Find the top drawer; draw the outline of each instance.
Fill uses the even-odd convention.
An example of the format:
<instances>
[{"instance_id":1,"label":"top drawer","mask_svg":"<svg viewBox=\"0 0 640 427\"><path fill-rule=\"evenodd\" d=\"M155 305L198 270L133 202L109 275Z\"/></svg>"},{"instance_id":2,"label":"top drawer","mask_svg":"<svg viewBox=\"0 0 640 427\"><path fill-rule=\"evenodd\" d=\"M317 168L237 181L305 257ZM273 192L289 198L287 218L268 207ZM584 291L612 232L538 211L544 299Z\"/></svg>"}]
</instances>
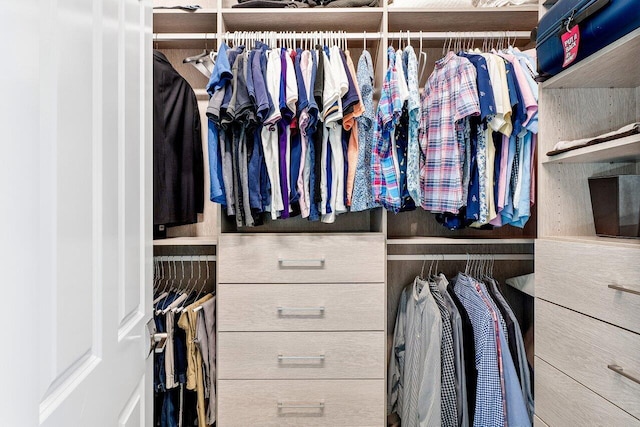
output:
<instances>
[{"instance_id":1,"label":"top drawer","mask_svg":"<svg viewBox=\"0 0 640 427\"><path fill-rule=\"evenodd\" d=\"M536 296L543 299L635 332L640 334L640 295L609 287L610 285L633 291L640 291L640 248L611 246L607 245L575 242L566 242L538 239L536 243L535 253L536 273Z\"/></svg>"},{"instance_id":2,"label":"top drawer","mask_svg":"<svg viewBox=\"0 0 640 427\"><path fill-rule=\"evenodd\" d=\"M340 235L222 235L219 240L218 267L218 283L310 283L385 282L385 243L383 234L342 234Z\"/></svg>"}]
</instances>

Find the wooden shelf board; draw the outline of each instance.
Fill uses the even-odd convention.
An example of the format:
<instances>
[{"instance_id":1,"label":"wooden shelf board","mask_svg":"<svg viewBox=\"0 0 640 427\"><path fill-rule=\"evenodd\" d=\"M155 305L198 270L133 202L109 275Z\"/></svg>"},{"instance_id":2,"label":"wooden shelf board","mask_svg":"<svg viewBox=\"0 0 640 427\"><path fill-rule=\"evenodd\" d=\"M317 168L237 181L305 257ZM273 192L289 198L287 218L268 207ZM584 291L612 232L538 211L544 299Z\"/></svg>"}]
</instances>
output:
<instances>
[{"instance_id":1,"label":"wooden shelf board","mask_svg":"<svg viewBox=\"0 0 640 427\"><path fill-rule=\"evenodd\" d=\"M157 49L212 49L217 47L215 34L211 33L163 33L159 34L154 34L153 47Z\"/></svg>"},{"instance_id":2,"label":"wooden shelf board","mask_svg":"<svg viewBox=\"0 0 640 427\"><path fill-rule=\"evenodd\" d=\"M388 26L390 32L403 31L457 31L461 32L482 31L531 31L538 23L538 6L532 6L489 8L441 9L426 9L398 8L388 7Z\"/></svg>"},{"instance_id":3,"label":"wooden shelf board","mask_svg":"<svg viewBox=\"0 0 640 427\"><path fill-rule=\"evenodd\" d=\"M457 238L435 237L414 237L410 238L387 238L387 245L464 245L475 244L479 245L502 244L533 244L536 239L530 238L476 238Z\"/></svg>"},{"instance_id":4,"label":"wooden shelf board","mask_svg":"<svg viewBox=\"0 0 640 427\"><path fill-rule=\"evenodd\" d=\"M376 32L380 30L383 15L382 8L330 8L298 9L294 8L276 9L237 9L230 8L221 10L226 31L339 31L360 32L365 31Z\"/></svg>"},{"instance_id":5,"label":"wooden shelf board","mask_svg":"<svg viewBox=\"0 0 640 427\"><path fill-rule=\"evenodd\" d=\"M588 243L605 245L610 246L624 247L636 249L640 249L640 238L636 239L626 238L604 237L592 235L594 236L552 236L541 238L540 239L565 242Z\"/></svg>"},{"instance_id":6,"label":"wooden shelf board","mask_svg":"<svg viewBox=\"0 0 640 427\"><path fill-rule=\"evenodd\" d=\"M217 236L199 236L197 237L172 237L164 239L157 239L153 241L153 246L216 246L218 242Z\"/></svg>"},{"instance_id":7,"label":"wooden shelf board","mask_svg":"<svg viewBox=\"0 0 640 427\"><path fill-rule=\"evenodd\" d=\"M639 28L562 72L542 83L542 89L561 88L634 88L640 86L640 70L638 53L640 52L640 28Z\"/></svg>"},{"instance_id":8,"label":"wooden shelf board","mask_svg":"<svg viewBox=\"0 0 640 427\"><path fill-rule=\"evenodd\" d=\"M155 9L153 12L153 33L177 33L186 32L193 33L197 32L206 33L217 33L217 21L215 9L201 9L194 11L186 11L174 9Z\"/></svg>"},{"instance_id":9,"label":"wooden shelf board","mask_svg":"<svg viewBox=\"0 0 640 427\"><path fill-rule=\"evenodd\" d=\"M608 162L615 163L640 161L640 133L626 137L589 146L584 147L556 155L548 158L542 164L565 163L577 163Z\"/></svg>"}]
</instances>

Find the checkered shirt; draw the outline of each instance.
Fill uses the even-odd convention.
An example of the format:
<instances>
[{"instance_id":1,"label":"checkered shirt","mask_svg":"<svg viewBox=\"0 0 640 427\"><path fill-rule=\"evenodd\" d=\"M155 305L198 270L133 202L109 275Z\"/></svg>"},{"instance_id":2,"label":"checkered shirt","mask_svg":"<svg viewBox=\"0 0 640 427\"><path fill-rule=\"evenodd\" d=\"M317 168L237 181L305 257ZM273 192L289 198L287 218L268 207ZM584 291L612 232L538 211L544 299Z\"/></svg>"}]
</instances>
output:
<instances>
[{"instance_id":1,"label":"checkered shirt","mask_svg":"<svg viewBox=\"0 0 640 427\"><path fill-rule=\"evenodd\" d=\"M452 51L446 57L436 62L435 68L428 80L422 99L422 110L420 120L420 145L425 157L420 173L420 184L422 192L421 204L424 209L435 212L448 212L456 214L466 202L463 197L463 162L464 156L456 137L456 122L468 116L480 114L480 110L476 80L476 70L468 59L456 56Z\"/></svg>"},{"instance_id":2,"label":"checkered shirt","mask_svg":"<svg viewBox=\"0 0 640 427\"><path fill-rule=\"evenodd\" d=\"M401 205L399 182L393 160L392 146L391 139L402 112L402 102L399 96L397 80L397 71L395 65L395 54L392 46L388 47L389 67L386 73L376 115L376 119L371 162L371 176L373 197L375 202L380 204L390 211L399 212Z\"/></svg>"}]
</instances>

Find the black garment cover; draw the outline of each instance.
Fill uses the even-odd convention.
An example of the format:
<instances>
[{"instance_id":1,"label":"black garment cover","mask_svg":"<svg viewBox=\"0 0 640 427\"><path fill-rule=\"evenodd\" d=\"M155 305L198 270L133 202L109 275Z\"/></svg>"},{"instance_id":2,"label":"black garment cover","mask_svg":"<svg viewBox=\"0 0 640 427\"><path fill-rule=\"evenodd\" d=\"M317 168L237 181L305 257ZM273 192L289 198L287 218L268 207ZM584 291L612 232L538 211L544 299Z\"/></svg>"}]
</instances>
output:
<instances>
[{"instance_id":1,"label":"black garment cover","mask_svg":"<svg viewBox=\"0 0 640 427\"><path fill-rule=\"evenodd\" d=\"M197 214L203 212L204 200L204 170L200 119L196 96L189 84L172 66L163 53L154 50L153 77L153 102L154 148L153 152L154 174L154 226L161 225L174 226L197 222Z\"/></svg>"}]
</instances>

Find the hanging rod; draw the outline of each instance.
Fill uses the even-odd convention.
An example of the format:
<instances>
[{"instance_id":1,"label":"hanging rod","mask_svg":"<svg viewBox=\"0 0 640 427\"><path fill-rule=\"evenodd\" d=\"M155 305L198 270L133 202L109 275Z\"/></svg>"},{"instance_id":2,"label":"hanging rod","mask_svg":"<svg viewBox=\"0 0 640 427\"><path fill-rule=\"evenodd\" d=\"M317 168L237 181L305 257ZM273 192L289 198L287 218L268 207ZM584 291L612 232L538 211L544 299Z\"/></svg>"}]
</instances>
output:
<instances>
[{"instance_id":1,"label":"hanging rod","mask_svg":"<svg viewBox=\"0 0 640 427\"><path fill-rule=\"evenodd\" d=\"M173 255L169 256L154 256L153 258L154 262L204 262L202 261L211 262L215 262L217 258L215 255Z\"/></svg>"},{"instance_id":2,"label":"hanging rod","mask_svg":"<svg viewBox=\"0 0 640 427\"><path fill-rule=\"evenodd\" d=\"M387 261L418 261L429 260L452 261L470 261L485 260L506 261L511 260L515 261L528 260L534 260L534 254L468 254L421 254L419 255L387 255Z\"/></svg>"},{"instance_id":3,"label":"hanging rod","mask_svg":"<svg viewBox=\"0 0 640 427\"><path fill-rule=\"evenodd\" d=\"M241 31L225 33L221 35L221 40L233 42L234 38L240 37L265 39L274 38L278 40L311 40L319 38L324 38L333 37L337 39L358 40L375 40L382 39L383 35L379 32L357 32L353 33L334 31L302 32L285 32L253 31L245 32Z\"/></svg>"},{"instance_id":4,"label":"hanging rod","mask_svg":"<svg viewBox=\"0 0 640 427\"><path fill-rule=\"evenodd\" d=\"M430 40L464 39L505 38L530 39L531 31L492 31L470 32L433 32L408 31L404 32L396 32L388 33L388 39L401 39Z\"/></svg>"}]
</instances>

